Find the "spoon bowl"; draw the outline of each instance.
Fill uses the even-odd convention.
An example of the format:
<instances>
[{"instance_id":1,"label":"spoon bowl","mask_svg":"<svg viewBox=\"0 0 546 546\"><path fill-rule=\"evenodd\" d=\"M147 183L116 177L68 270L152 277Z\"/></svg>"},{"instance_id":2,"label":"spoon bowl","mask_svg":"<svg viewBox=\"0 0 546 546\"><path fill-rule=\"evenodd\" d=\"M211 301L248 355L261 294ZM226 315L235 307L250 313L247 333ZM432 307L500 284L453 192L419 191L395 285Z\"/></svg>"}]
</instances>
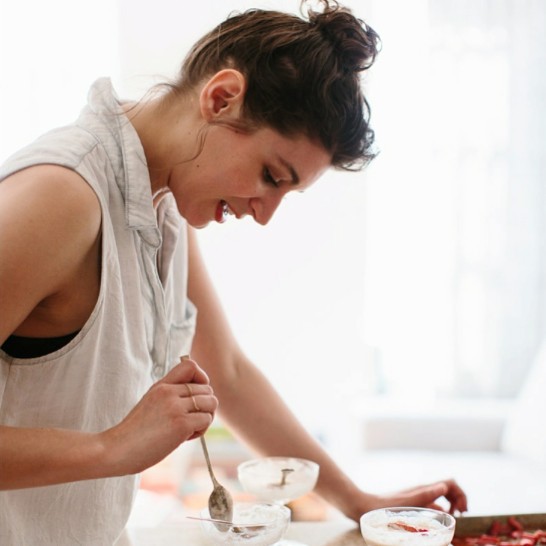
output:
<instances>
[{"instance_id":1,"label":"spoon bowl","mask_svg":"<svg viewBox=\"0 0 546 546\"><path fill-rule=\"evenodd\" d=\"M216 482L208 500L209 513L212 518L224 521L232 521L233 517L233 501L231 496L227 489L217 482Z\"/></svg>"}]
</instances>

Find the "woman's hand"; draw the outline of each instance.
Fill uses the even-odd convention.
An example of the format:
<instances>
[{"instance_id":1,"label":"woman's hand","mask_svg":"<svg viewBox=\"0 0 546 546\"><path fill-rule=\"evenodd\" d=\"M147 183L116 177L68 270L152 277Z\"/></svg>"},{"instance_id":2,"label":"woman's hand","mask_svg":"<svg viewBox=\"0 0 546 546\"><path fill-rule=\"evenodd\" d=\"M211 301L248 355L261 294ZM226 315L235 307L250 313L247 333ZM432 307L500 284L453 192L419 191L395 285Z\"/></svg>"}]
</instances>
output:
<instances>
[{"instance_id":1,"label":"woman's hand","mask_svg":"<svg viewBox=\"0 0 546 546\"><path fill-rule=\"evenodd\" d=\"M424 485L413 487L396 493L384 495L365 495L365 509L361 507L362 513L376 509L388 507L403 506L426 507L449 512L451 514L462 513L468 511L467 502L467 496L453 478ZM358 520L361 514L349 514L353 519Z\"/></svg>"},{"instance_id":2,"label":"woman's hand","mask_svg":"<svg viewBox=\"0 0 546 546\"><path fill-rule=\"evenodd\" d=\"M140 401L120 424L102 433L106 456L114 470L113 475L121 475L137 473L157 463L174 450L182 442L193 439L203 434L212 422L218 403L204 371L193 361L185 357L166 376L152 386Z\"/></svg>"}]
</instances>

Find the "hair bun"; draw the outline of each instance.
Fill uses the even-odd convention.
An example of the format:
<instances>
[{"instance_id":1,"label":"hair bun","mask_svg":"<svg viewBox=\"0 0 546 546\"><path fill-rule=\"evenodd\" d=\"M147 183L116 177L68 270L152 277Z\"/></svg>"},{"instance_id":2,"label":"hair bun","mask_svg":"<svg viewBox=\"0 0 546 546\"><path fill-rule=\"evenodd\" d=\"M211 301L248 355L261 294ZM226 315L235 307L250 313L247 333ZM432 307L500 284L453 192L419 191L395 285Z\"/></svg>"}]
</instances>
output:
<instances>
[{"instance_id":1,"label":"hair bun","mask_svg":"<svg viewBox=\"0 0 546 546\"><path fill-rule=\"evenodd\" d=\"M321 13L310 9L308 11L309 23L319 31L333 46L341 64L346 70L358 72L363 71L371 67L380 48L380 40L378 34L361 20L355 17L349 9L341 6L336 2L331 2L324 0L320 3L325 7Z\"/></svg>"}]
</instances>

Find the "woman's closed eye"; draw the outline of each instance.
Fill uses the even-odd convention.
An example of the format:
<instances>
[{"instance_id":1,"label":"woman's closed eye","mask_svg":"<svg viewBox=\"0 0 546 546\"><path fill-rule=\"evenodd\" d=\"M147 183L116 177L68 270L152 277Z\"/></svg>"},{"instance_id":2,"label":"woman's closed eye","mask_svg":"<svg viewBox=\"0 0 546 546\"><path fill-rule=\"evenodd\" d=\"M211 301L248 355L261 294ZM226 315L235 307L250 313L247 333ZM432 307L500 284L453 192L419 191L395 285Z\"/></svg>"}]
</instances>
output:
<instances>
[{"instance_id":1,"label":"woman's closed eye","mask_svg":"<svg viewBox=\"0 0 546 546\"><path fill-rule=\"evenodd\" d=\"M263 175L263 179L267 184L271 184L275 187L279 187L279 182L274 178L269 169L270 168L264 167L262 175Z\"/></svg>"}]
</instances>

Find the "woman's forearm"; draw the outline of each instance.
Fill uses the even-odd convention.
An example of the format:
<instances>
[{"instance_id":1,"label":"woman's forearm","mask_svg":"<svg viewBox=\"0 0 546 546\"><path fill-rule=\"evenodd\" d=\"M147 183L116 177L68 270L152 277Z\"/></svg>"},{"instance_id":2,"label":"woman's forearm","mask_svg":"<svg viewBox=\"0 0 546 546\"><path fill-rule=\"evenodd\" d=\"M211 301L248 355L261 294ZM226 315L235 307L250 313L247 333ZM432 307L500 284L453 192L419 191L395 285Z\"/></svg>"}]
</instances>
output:
<instances>
[{"instance_id":1,"label":"woman's forearm","mask_svg":"<svg viewBox=\"0 0 546 546\"><path fill-rule=\"evenodd\" d=\"M154 384L121 422L103 432L90 433L64 429L47 428L21 428L0 426L0 489L14 489L43 486L82 480L112 477L138 473L157 463L183 442L202 435L211 423L217 407L217 401L204 373L193 361L185 361L175 366L164 378Z\"/></svg>"},{"instance_id":2,"label":"woman's forearm","mask_svg":"<svg viewBox=\"0 0 546 546\"><path fill-rule=\"evenodd\" d=\"M70 430L56 429L21 428L0 426L0 490L15 489L50 485L73 481L104 477L110 474L106 458L104 443L100 435Z\"/></svg>"},{"instance_id":3,"label":"woman's forearm","mask_svg":"<svg viewBox=\"0 0 546 546\"><path fill-rule=\"evenodd\" d=\"M241 441L258 454L264 456L294 456L312 460L320 465L319 479L315 490L326 500L350 517L356 517L371 506L372 498L361 491L340 468L315 438L307 432L261 372L248 362L244 362L241 366L239 381L236 375L228 380L219 380L215 391L219 399L219 412L220 416ZM214 378L210 377L214 387Z\"/></svg>"}]
</instances>

